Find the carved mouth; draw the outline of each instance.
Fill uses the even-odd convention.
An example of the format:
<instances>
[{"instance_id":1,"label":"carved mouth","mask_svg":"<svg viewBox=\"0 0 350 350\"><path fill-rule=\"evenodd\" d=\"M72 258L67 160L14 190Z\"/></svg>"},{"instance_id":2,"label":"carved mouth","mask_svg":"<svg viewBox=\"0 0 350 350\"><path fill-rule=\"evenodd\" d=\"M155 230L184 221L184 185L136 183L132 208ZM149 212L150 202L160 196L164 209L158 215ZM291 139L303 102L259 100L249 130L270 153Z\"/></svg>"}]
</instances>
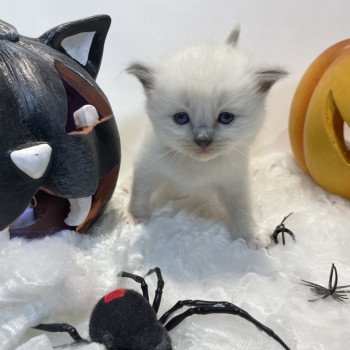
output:
<instances>
[{"instance_id":1,"label":"carved mouth","mask_svg":"<svg viewBox=\"0 0 350 350\"><path fill-rule=\"evenodd\" d=\"M117 180L120 165L116 165L108 174L101 178L97 190L94 195L80 198L66 198L60 197L51 191L45 188L40 188L34 196L31 204L13 224L9 228L11 238L16 237L35 238L50 235L63 229L74 229L77 231L84 231L100 214L111 196ZM111 118L113 113L109 104L105 97L96 88L87 81L61 63L56 60L55 67L61 79L67 95L67 116L65 132L70 135L82 135L90 133L97 125Z\"/></svg>"},{"instance_id":2,"label":"carved mouth","mask_svg":"<svg viewBox=\"0 0 350 350\"><path fill-rule=\"evenodd\" d=\"M69 200L50 194L48 190L40 189L33 198L31 203L21 216L11 225L9 229L11 237L20 237L33 238L46 236L65 228L70 228L64 221L69 214L70 213Z\"/></svg>"},{"instance_id":3,"label":"carved mouth","mask_svg":"<svg viewBox=\"0 0 350 350\"><path fill-rule=\"evenodd\" d=\"M50 235L64 229L72 229L82 233L99 217L110 198L118 178L119 168L117 164L108 174L101 178L96 193L92 196L84 198L70 199L59 197L55 195L49 190L42 188L38 190L31 204L13 224L9 226L10 237L23 237L28 239L35 238L39 238Z\"/></svg>"},{"instance_id":4,"label":"carved mouth","mask_svg":"<svg viewBox=\"0 0 350 350\"><path fill-rule=\"evenodd\" d=\"M16 227L25 227L29 224L33 224L38 221L44 214L50 222L56 222L55 226L60 227L76 227L84 223L87 218L92 206L92 196L81 198L72 198L68 199L56 196L46 189L40 189L33 198L31 204L22 215L20 218L20 223L15 224Z\"/></svg>"},{"instance_id":5,"label":"carved mouth","mask_svg":"<svg viewBox=\"0 0 350 350\"><path fill-rule=\"evenodd\" d=\"M65 130L67 134L86 134L92 131L95 126L111 118L114 115L106 98L91 84L59 61L55 61L55 67L62 81L66 93L67 101L67 116Z\"/></svg>"}]
</instances>

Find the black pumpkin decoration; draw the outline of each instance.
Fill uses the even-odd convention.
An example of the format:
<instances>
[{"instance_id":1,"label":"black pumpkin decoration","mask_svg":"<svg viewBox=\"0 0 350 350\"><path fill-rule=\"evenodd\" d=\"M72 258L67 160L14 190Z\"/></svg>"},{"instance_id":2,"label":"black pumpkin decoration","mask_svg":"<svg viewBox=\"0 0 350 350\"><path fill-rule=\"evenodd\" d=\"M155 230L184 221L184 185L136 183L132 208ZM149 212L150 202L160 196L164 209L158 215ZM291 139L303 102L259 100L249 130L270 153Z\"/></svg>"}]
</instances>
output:
<instances>
[{"instance_id":1,"label":"black pumpkin decoration","mask_svg":"<svg viewBox=\"0 0 350 350\"><path fill-rule=\"evenodd\" d=\"M101 214L112 194L117 181L120 162L120 145L118 133L112 110L106 97L95 81L101 61L105 39L111 22L110 16L101 15L61 25L50 30L37 39L30 38L19 35L14 27L0 20L0 231L10 225L10 237L19 236L29 238L42 237L66 228L74 229L80 232L86 230Z\"/></svg>"}]
</instances>

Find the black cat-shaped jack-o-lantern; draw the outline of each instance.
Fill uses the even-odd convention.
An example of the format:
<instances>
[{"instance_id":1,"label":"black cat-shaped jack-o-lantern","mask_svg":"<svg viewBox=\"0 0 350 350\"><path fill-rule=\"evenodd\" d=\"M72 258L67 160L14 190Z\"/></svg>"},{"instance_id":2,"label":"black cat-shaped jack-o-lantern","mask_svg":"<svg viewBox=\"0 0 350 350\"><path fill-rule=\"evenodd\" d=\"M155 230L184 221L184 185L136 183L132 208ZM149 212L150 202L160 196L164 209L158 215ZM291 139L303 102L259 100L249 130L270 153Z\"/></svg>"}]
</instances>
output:
<instances>
[{"instance_id":1,"label":"black cat-shaped jack-o-lantern","mask_svg":"<svg viewBox=\"0 0 350 350\"><path fill-rule=\"evenodd\" d=\"M66 228L73 229L80 232L85 230L98 218L111 196L117 182L120 160L120 146L118 132L112 110L106 97L95 81L101 61L105 39L111 22L110 16L101 15L61 25L50 30L37 39L30 38L19 35L14 27L0 20L0 231L9 226L10 237L18 236L32 238L45 236Z\"/></svg>"}]
</instances>

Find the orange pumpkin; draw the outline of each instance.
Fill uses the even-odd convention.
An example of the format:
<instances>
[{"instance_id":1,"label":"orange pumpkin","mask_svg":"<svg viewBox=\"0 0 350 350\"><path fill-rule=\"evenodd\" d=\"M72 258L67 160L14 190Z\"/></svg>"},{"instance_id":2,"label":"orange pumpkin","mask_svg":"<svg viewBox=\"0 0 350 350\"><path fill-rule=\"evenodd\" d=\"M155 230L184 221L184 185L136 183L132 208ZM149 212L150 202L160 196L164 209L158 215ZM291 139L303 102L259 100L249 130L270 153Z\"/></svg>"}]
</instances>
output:
<instances>
[{"instance_id":1,"label":"orange pumpkin","mask_svg":"<svg viewBox=\"0 0 350 350\"><path fill-rule=\"evenodd\" d=\"M297 162L301 168L313 178L315 182L328 191L350 199L350 154L344 139L344 122L350 127L350 38L334 45L322 53L308 68L298 86L292 103L289 124L289 132L292 149Z\"/></svg>"}]
</instances>

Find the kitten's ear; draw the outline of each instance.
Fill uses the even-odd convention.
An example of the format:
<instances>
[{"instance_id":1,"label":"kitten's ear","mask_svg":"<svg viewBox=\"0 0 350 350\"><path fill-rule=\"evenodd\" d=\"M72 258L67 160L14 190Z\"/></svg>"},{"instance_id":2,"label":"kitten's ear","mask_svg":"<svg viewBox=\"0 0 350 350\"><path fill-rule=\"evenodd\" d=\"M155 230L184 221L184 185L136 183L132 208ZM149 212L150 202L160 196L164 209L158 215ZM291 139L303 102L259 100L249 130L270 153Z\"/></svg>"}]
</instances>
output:
<instances>
[{"instance_id":1,"label":"kitten's ear","mask_svg":"<svg viewBox=\"0 0 350 350\"><path fill-rule=\"evenodd\" d=\"M126 70L129 73L134 75L140 81L144 88L146 92L147 92L152 89L154 85L155 75L155 74L152 68L142 63L138 62L134 62L129 65Z\"/></svg>"},{"instance_id":2,"label":"kitten's ear","mask_svg":"<svg viewBox=\"0 0 350 350\"><path fill-rule=\"evenodd\" d=\"M227 39L226 40L226 44L230 46L235 47L236 46L239 39L240 33L240 25L238 24L236 24L234 28L231 32Z\"/></svg>"},{"instance_id":3,"label":"kitten's ear","mask_svg":"<svg viewBox=\"0 0 350 350\"><path fill-rule=\"evenodd\" d=\"M111 18L107 15L100 15L72 22L66 23L53 28L40 36L39 40L45 44L69 56L81 64L95 80L98 73L102 57L105 40L111 23Z\"/></svg>"},{"instance_id":4,"label":"kitten's ear","mask_svg":"<svg viewBox=\"0 0 350 350\"><path fill-rule=\"evenodd\" d=\"M263 69L259 70L255 73L257 78L257 86L258 92L264 94L269 91L272 86L279 80L287 76L289 74L284 69L280 68L271 68L269 69Z\"/></svg>"}]
</instances>

